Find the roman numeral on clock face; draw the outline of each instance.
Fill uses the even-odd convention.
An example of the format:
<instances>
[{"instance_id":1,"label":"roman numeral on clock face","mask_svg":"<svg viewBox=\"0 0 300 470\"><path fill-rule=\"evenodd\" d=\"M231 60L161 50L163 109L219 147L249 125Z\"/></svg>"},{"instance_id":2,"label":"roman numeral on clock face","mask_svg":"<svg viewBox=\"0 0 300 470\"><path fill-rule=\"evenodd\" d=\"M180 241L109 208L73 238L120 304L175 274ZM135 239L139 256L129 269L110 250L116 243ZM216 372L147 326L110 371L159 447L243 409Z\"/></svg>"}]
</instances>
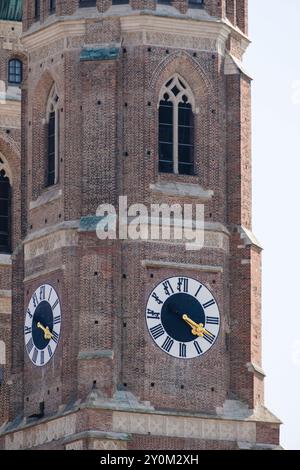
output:
<instances>
[{"instance_id":1,"label":"roman numeral on clock face","mask_svg":"<svg viewBox=\"0 0 300 470\"><path fill-rule=\"evenodd\" d=\"M163 282L163 284L164 290L166 294L166 295L170 296L172 292L173 294L174 292L174 291L171 285L170 281L167 281Z\"/></svg>"},{"instance_id":2,"label":"roman numeral on clock face","mask_svg":"<svg viewBox=\"0 0 300 470\"><path fill-rule=\"evenodd\" d=\"M61 315L57 315L59 316L54 317L53 322L53 324L59 324L61 321Z\"/></svg>"},{"instance_id":3,"label":"roman numeral on clock face","mask_svg":"<svg viewBox=\"0 0 300 470\"><path fill-rule=\"evenodd\" d=\"M52 357L53 353L50 345L48 344L47 348L49 356L50 357Z\"/></svg>"},{"instance_id":4,"label":"roman numeral on clock face","mask_svg":"<svg viewBox=\"0 0 300 470\"><path fill-rule=\"evenodd\" d=\"M24 329L24 333L25 335L30 334L31 334L32 330L32 328L28 326L25 325Z\"/></svg>"},{"instance_id":5,"label":"roman numeral on clock face","mask_svg":"<svg viewBox=\"0 0 300 470\"><path fill-rule=\"evenodd\" d=\"M162 346L163 349L168 352L170 351L174 343L174 340L173 340L168 336L164 342Z\"/></svg>"},{"instance_id":6,"label":"roman numeral on clock face","mask_svg":"<svg viewBox=\"0 0 300 470\"><path fill-rule=\"evenodd\" d=\"M211 299L211 300L207 302L204 304L203 303L203 308L205 309L215 304L216 303L214 299Z\"/></svg>"},{"instance_id":7,"label":"roman numeral on clock face","mask_svg":"<svg viewBox=\"0 0 300 470\"><path fill-rule=\"evenodd\" d=\"M207 332L209 333L204 333L203 338L211 344L213 343L215 339L215 335L211 334L213 333Z\"/></svg>"},{"instance_id":8,"label":"roman numeral on clock face","mask_svg":"<svg viewBox=\"0 0 300 470\"><path fill-rule=\"evenodd\" d=\"M188 293L188 279L186 278L178 278L177 290L180 292Z\"/></svg>"},{"instance_id":9,"label":"roman numeral on clock face","mask_svg":"<svg viewBox=\"0 0 300 470\"><path fill-rule=\"evenodd\" d=\"M180 343L179 346L179 353L180 357L184 357L185 359L187 351L186 346L186 344L182 343Z\"/></svg>"},{"instance_id":10,"label":"roman numeral on clock face","mask_svg":"<svg viewBox=\"0 0 300 470\"><path fill-rule=\"evenodd\" d=\"M155 319L160 320L160 313L154 311L150 309L147 309L147 318L150 319Z\"/></svg>"},{"instance_id":11,"label":"roman numeral on clock face","mask_svg":"<svg viewBox=\"0 0 300 470\"><path fill-rule=\"evenodd\" d=\"M27 310L27 314L31 320L33 317L33 316L29 308Z\"/></svg>"},{"instance_id":12,"label":"roman numeral on clock face","mask_svg":"<svg viewBox=\"0 0 300 470\"><path fill-rule=\"evenodd\" d=\"M198 355L202 354L202 350L198 342L197 341L193 341L195 342L193 343L198 354Z\"/></svg>"},{"instance_id":13,"label":"roman numeral on clock face","mask_svg":"<svg viewBox=\"0 0 300 470\"><path fill-rule=\"evenodd\" d=\"M58 297L52 306L52 310L54 310L57 306L59 302L59 301Z\"/></svg>"},{"instance_id":14,"label":"roman numeral on clock face","mask_svg":"<svg viewBox=\"0 0 300 470\"><path fill-rule=\"evenodd\" d=\"M59 335L54 331L52 331L53 338L52 336L52 338L55 343L58 343Z\"/></svg>"},{"instance_id":15,"label":"roman numeral on clock face","mask_svg":"<svg viewBox=\"0 0 300 470\"><path fill-rule=\"evenodd\" d=\"M30 340L27 342L26 347L28 354L30 354L34 346L33 341L33 340L31 337Z\"/></svg>"},{"instance_id":16,"label":"roman numeral on clock face","mask_svg":"<svg viewBox=\"0 0 300 470\"><path fill-rule=\"evenodd\" d=\"M46 288L45 286L41 286L40 289L40 299L41 301L45 300L45 296Z\"/></svg>"},{"instance_id":17,"label":"roman numeral on clock face","mask_svg":"<svg viewBox=\"0 0 300 470\"><path fill-rule=\"evenodd\" d=\"M50 300L53 289L51 286L48 297L48 303Z\"/></svg>"},{"instance_id":18,"label":"roman numeral on clock face","mask_svg":"<svg viewBox=\"0 0 300 470\"><path fill-rule=\"evenodd\" d=\"M152 295L152 296L156 302L160 305L163 304L163 301L161 301L158 295L154 292Z\"/></svg>"},{"instance_id":19,"label":"roman numeral on clock face","mask_svg":"<svg viewBox=\"0 0 300 470\"><path fill-rule=\"evenodd\" d=\"M36 293L34 293L32 297L32 301L35 309L37 307L39 303L38 298Z\"/></svg>"},{"instance_id":20,"label":"roman numeral on clock face","mask_svg":"<svg viewBox=\"0 0 300 470\"><path fill-rule=\"evenodd\" d=\"M197 297L199 293L203 286L201 285L200 285L195 294L195 297Z\"/></svg>"},{"instance_id":21,"label":"roman numeral on clock face","mask_svg":"<svg viewBox=\"0 0 300 470\"><path fill-rule=\"evenodd\" d=\"M41 351L40 358L40 364L43 365L44 363L44 351Z\"/></svg>"},{"instance_id":22,"label":"roman numeral on clock face","mask_svg":"<svg viewBox=\"0 0 300 470\"><path fill-rule=\"evenodd\" d=\"M159 324L154 327L150 328L150 331L152 335L155 340L161 336L164 335L165 331L162 325L163 324Z\"/></svg>"},{"instance_id":23,"label":"roman numeral on clock face","mask_svg":"<svg viewBox=\"0 0 300 470\"><path fill-rule=\"evenodd\" d=\"M219 323L219 318L217 317L207 317L206 320L206 324L213 324L218 325Z\"/></svg>"},{"instance_id":24,"label":"roman numeral on clock face","mask_svg":"<svg viewBox=\"0 0 300 470\"><path fill-rule=\"evenodd\" d=\"M35 346L32 358L32 361L36 364L38 356L38 354L39 352L37 348Z\"/></svg>"}]
</instances>

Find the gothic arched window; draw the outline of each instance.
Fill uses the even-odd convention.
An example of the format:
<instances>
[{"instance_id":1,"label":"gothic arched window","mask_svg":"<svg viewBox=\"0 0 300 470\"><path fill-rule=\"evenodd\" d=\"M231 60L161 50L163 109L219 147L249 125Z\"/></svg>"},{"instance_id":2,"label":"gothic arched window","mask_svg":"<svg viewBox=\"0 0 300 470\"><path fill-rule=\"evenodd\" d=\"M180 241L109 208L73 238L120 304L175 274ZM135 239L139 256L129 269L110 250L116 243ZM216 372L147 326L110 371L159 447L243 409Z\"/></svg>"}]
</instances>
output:
<instances>
[{"instance_id":1,"label":"gothic arched window","mask_svg":"<svg viewBox=\"0 0 300 470\"><path fill-rule=\"evenodd\" d=\"M8 82L11 84L20 84L22 81L22 62L18 59L14 58L14 59L9 60L8 67Z\"/></svg>"},{"instance_id":2,"label":"gothic arched window","mask_svg":"<svg viewBox=\"0 0 300 470\"><path fill-rule=\"evenodd\" d=\"M159 110L159 171L161 172L190 175L194 173L194 113L193 115L194 103L193 96L189 88L182 78L176 75L167 82L163 87L160 93Z\"/></svg>"},{"instance_id":3,"label":"gothic arched window","mask_svg":"<svg viewBox=\"0 0 300 470\"><path fill-rule=\"evenodd\" d=\"M6 175L5 170L1 168L0 173L0 253L10 253L11 249L11 187L9 179ZM3 163L1 159L0 158L0 163Z\"/></svg>"},{"instance_id":4,"label":"gothic arched window","mask_svg":"<svg viewBox=\"0 0 300 470\"><path fill-rule=\"evenodd\" d=\"M55 185L58 181L58 164L59 142L59 117L58 108L59 98L54 84L49 95L48 101L47 112L47 117L46 121L47 123L47 175L46 182L47 186Z\"/></svg>"}]
</instances>

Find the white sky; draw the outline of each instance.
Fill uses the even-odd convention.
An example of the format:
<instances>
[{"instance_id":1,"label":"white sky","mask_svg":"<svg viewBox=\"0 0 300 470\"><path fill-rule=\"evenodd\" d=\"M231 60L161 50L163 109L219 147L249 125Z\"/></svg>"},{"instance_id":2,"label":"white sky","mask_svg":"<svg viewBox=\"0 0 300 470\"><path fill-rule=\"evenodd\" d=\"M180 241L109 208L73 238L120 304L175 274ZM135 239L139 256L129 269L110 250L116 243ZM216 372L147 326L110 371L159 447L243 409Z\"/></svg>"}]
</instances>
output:
<instances>
[{"instance_id":1,"label":"white sky","mask_svg":"<svg viewBox=\"0 0 300 470\"><path fill-rule=\"evenodd\" d=\"M249 0L249 15L250 37L252 42L245 59L246 68L254 79L252 92L253 120L253 231L264 247L263 260L263 366L267 376L265 383L266 393L266 405L285 423L282 427L282 445L287 449L300 449L300 302L300 249L299 245L300 225L299 219L300 183L300 46L299 32L300 0Z\"/></svg>"}]
</instances>

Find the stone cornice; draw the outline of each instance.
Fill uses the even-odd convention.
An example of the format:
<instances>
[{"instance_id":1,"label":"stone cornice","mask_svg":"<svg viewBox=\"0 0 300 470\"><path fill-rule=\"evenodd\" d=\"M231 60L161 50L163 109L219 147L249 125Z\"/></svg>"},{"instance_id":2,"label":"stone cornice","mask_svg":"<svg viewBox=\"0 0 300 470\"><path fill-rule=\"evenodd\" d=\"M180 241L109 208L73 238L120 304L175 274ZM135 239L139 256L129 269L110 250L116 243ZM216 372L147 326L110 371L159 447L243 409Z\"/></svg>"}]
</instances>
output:
<instances>
[{"instance_id":1,"label":"stone cornice","mask_svg":"<svg viewBox=\"0 0 300 470\"><path fill-rule=\"evenodd\" d=\"M142 44L152 43L150 38L155 34L173 35L177 37L190 38L211 42L214 46L209 48L209 50L213 49L222 54L225 52L227 38L233 33L241 38L242 48L245 50L249 43L248 38L227 21L214 18L198 18L180 14L176 15L163 15L156 12L144 11L136 11L132 12L127 12L120 16L121 34L126 35L133 33L142 33ZM72 16L74 17L59 17L50 23L46 22L37 29L35 25L28 31L23 34L22 41L24 48L30 51L44 46L54 41L61 39L67 40L68 37L80 36L84 37L86 30L86 25L97 20L102 17L87 18ZM115 18L116 15L106 13L105 18Z\"/></svg>"},{"instance_id":2,"label":"stone cornice","mask_svg":"<svg viewBox=\"0 0 300 470\"><path fill-rule=\"evenodd\" d=\"M54 41L61 39L67 38L71 36L84 36L86 28L86 23L84 19L75 20L65 19L62 17L55 22L51 24L46 24L40 27L40 29L35 31L30 31L22 35L22 43L26 50L30 51L45 46Z\"/></svg>"}]
</instances>

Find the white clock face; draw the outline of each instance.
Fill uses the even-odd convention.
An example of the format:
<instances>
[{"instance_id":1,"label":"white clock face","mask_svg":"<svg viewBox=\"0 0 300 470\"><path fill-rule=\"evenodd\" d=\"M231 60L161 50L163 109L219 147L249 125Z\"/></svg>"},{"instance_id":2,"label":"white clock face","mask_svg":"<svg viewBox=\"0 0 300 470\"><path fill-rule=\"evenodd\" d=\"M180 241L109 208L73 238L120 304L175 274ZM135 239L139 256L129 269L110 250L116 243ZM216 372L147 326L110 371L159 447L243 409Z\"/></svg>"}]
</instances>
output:
<instances>
[{"instance_id":1,"label":"white clock face","mask_svg":"<svg viewBox=\"0 0 300 470\"><path fill-rule=\"evenodd\" d=\"M48 284L43 284L36 289L31 298L25 316L24 334L25 342L25 348L32 363L37 366L43 366L48 363L53 356L59 342L61 326L61 307L58 295L54 287Z\"/></svg>"},{"instance_id":2,"label":"white clock face","mask_svg":"<svg viewBox=\"0 0 300 470\"><path fill-rule=\"evenodd\" d=\"M166 279L156 286L149 296L146 308L146 320L148 329L151 336L159 348L173 357L184 359L189 359L201 356L207 352L213 345L216 341L219 333L220 325L220 315L218 306L216 301L209 289L198 281L194 279L186 277L179 276Z\"/></svg>"}]
</instances>

